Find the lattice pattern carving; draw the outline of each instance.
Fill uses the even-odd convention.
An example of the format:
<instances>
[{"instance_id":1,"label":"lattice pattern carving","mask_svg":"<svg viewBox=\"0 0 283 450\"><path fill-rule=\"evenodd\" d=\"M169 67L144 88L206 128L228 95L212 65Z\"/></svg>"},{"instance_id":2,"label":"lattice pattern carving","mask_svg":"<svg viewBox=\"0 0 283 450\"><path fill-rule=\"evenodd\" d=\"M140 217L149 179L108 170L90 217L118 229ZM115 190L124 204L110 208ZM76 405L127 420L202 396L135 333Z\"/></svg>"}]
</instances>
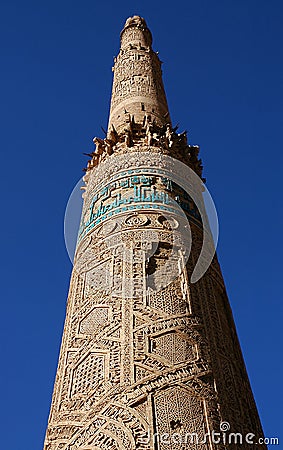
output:
<instances>
[{"instance_id":1,"label":"lattice pattern carving","mask_svg":"<svg viewBox=\"0 0 283 450\"><path fill-rule=\"evenodd\" d=\"M108 307L96 307L82 320L80 324L79 333L86 334L94 334L99 328L107 323L108 317Z\"/></svg>"},{"instance_id":2,"label":"lattice pattern carving","mask_svg":"<svg viewBox=\"0 0 283 450\"><path fill-rule=\"evenodd\" d=\"M175 387L169 388L155 395L154 400L155 412L157 424L157 430L160 437L168 432L168 443L159 442L159 450L181 450L185 449L196 450L207 450L210 448L206 445L201 443L206 432L205 428L203 404L202 400L190 394L190 392L182 388ZM187 434L188 444L175 442L174 433L179 433L184 440ZM199 438L199 443L194 442L190 442L190 433L197 433Z\"/></svg>"},{"instance_id":3,"label":"lattice pattern carving","mask_svg":"<svg viewBox=\"0 0 283 450\"><path fill-rule=\"evenodd\" d=\"M72 386L71 395L79 394L83 395L91 389L95 387L98 381L102 380L104 377L104 355L98 355L94 353L90 353L76 368L73 372Z\"/></svg>"},{"instance_id":4,"label":"lattice pattern carving","mask_svg":"<svg viewBox=\"0 0 283 450\"><path fill-rule=\"evenodd\" d=\"M197 356L196 351L196 346L191 344L188 340L188 336L173 332L175 333L168 333L158 337L152 338L151 343L152 352L173 364L179 364L186 361L191 362L195 360Z\"/></svg>"},{"instance_id":5,"label":"lattice pattern carving","mask_svg":"<svg viewBox=\"0 0 283 450\"><path fill-rule=\"evenodd\" d=\"M186 304L184 300L181 288L181 283L180 279L176 279L170 284L168 288L163 289L156 292L149 293L149 303L151 307L155 309L160 310L169 315L172 314L182 314L186 313Z\"/></svg>"},{"instance_id":6,"label":"lattice pattern carving","mask_svg":"<svg viewBox=\"0 0 283 450\"><path fill-rule=\"evenodd\" d=\"M94 267L89 271L87 272L86 277L86 282L89 287L94 290L98 290L102 292L109 292L109 291L111 287L111 260L106 260L101 264Z\"/></svg>"}]
</instances>

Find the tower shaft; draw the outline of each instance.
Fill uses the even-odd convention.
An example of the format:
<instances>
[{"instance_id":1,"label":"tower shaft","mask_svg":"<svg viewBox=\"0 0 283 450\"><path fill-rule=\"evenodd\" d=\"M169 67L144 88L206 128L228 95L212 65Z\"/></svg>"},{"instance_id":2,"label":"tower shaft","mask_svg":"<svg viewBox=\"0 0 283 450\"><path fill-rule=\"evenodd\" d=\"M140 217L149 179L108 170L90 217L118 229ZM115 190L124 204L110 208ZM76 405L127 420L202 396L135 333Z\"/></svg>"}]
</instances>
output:
<instances>
[{"instance_id":1,"label":"tower shaft","mask_svg":"<svg viewBox=\"0 0 283 450\"><path fill-rule=\"evenodd\" d=\"M115 59L115 63L113 68L114 76L111 101L109 124L108 129L110 133L114 126L118 133L123 132L125 128L125 124L130 122L134 118L137 123L142 123L145 115L150 117L156 124L161 126L170 122L170 118L164 89L162 80L161 63L156 53L151 49L152 39L151 33L143 19L138 17L128 19L121 33L121 48L119 54Z\"/></svg>"},{"instance_id":2,"label":"tower shaft","mask_svg":"<svg viewBox=\"0 0 283 450\"><path fill-rule=\"evenodd\" d=\"M254 444L263 434L249 382L221 272L216 255L197 282L192 281L195 268L201 256L204 238L208 235L202 197L201 162L198 157L198 146L188 145L185 132L179 134L172 127L161 77L160 60L151 48L152 38L143 18L136 16L128 19L121 34L121 50L115 61L112 97L107 138L95 138L96 149L86 168L83 212L68 300L65 324L44 450L122 450L127 449L160 450L187 449L204 450L245 449L256 448L245 440L247 433L254 433ZM223 422L233 432L242 435L227 442L223 441ZM203 258L203 267L210 254L210 243ZM221 434L221 441L215 442L212 432ZM257 449L266 449L265 445L257 444ZM192 187L190 193L185 189L188 184Z\"/></svg>"}]
</instances>

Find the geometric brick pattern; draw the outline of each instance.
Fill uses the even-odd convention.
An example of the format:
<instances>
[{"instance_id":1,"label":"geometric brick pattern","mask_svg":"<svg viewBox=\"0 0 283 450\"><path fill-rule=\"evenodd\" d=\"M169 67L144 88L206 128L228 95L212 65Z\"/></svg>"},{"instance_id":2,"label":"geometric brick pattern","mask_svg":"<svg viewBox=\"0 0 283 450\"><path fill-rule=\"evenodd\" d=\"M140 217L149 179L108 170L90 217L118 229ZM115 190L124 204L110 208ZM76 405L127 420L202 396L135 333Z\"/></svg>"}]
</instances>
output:
<instances>
[{"instance_id":1,"label":"geometric brick pattern","mask_svg":"<svg viewBox=\"0 0 283 450\"><path fill-rule=\"evenodd\" d=\"M104 376L104 357L91 353L76 367L73 372L72 387L72 395L79 393L84 393L88 390L94 388L98 380L102 380Z\"/></svg>"},{"instance_id":2,"label":"geometric brick pattern","mask_svg":"<svg viewBox=\"0 0 283 450\"><path fill-rule=\"evenodd\" d=\"M80 324L79 333L86 334L93 334L103 325L104 325L108 318L108 307L96 307L82 320Z\"/></svg>"},{"instance_id":3,"label":"geometric brick pattern","mask_svg":"<svg viewBox=\"0 0 283 450\"><path fill-rule=\"evenodd\" d=\"M189 343L186 335L183 335L173 332L152 339L152 352L168 361L173 365L181 363L187 361L192 361L196 359L196 353L195 346Z\"/></svg>"}]
</instances>

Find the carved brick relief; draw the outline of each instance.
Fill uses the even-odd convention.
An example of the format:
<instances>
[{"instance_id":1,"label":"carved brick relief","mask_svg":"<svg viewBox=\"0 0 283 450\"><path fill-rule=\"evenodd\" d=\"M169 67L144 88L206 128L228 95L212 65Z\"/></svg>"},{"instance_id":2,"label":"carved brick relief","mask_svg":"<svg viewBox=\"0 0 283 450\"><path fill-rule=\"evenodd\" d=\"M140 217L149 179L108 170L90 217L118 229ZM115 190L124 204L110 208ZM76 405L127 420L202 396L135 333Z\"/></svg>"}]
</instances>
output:
<instances>
[{"instance_id":1,"label":"carved brick relief","mask_svg":"<svg viewBox=\"0 0 283 450\"><path fill-rule=\"evenodd\" d=\"M200 443L204 438L206 432L204 406L202 399L192 395L189 391L181 387L176 386L173 388L169 388L154 395L154 411L156 418L156 426L158 436L167 436L166 443L160 438L158 445L158 449L163 450L170 449L174 450L176 449L181 450L185 449L200 450L207 450L210 448L205 444ZM180 435L181 439L177 436L174 440L174 433ZM196 434L199 440L196 444Z\"/></svg>"},{"instance_id":2,"label":"carved brick relief","mask_svg":"<svg viewBox=\"0 0 283 450\"><path fill-rule=\"evenodd\" d=\"M151 339L151 351L162 359L168 362L173 365L193 361L197 359L197 352L196 345L189 342L188 337L184 334L174 332L172 333L168 333Z\"/></svg>"},{"instance_id":3,"label":"carved brick relief","mask_svg":"<svg viewBox=\"0 0 283 450\"><path fill-rule=\"evenodd\" d=\"M96 333L99 329L107 323L109 314L108 311L108 307L106 306L104 307L97 307L92 310L80 323L79 329L79 333L84 334L92 334Z\"/></svg>"},{"instance_id":4,"label":"carved brick relief","mask_svg":"<svg viewBox=\"0 0 283 450\"><path fill-rule=\"evenodd\" d=\"M73 371L72 383L71 387L71 391L70 395L73 396L77 394L84 395L90 390L94 388L97 382L103 380L105 376L105 363L103 355L98 355L94 353L90 353L89 355L85 357Z\"/></svg>"}]
</instances>

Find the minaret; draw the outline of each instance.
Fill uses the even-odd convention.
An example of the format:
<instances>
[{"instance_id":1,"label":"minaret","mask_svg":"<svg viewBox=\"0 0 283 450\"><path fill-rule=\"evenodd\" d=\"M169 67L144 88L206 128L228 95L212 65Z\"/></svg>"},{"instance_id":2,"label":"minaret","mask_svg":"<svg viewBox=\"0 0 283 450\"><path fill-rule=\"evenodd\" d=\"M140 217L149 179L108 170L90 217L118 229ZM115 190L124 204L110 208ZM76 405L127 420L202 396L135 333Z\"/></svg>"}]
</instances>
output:
<instances>
[{"instance_id":1,"label":"minaret","mask_svg":"<svg viewBox=\"0 0 283 450\"><path fill-rule=\"evenodd\" d=\"M135 16L128 19L121 33L121 48L113 67L114 77L108 131L105 138L93 138L96 147L86 168L83 211L70 287L65 324L44 449L49 450L156 450L267 449L258 440L263 434L249 382L217 257L211 257L211 242L203 243L210 234L202 199L203 183L201 162L198 157L199 147L187 144L186 132L178 133L171 123L161 73L161 62L152 48L152 36L143 18ZM203 257L200 271L194 271Z\"/></svg>"}]
</instances>

